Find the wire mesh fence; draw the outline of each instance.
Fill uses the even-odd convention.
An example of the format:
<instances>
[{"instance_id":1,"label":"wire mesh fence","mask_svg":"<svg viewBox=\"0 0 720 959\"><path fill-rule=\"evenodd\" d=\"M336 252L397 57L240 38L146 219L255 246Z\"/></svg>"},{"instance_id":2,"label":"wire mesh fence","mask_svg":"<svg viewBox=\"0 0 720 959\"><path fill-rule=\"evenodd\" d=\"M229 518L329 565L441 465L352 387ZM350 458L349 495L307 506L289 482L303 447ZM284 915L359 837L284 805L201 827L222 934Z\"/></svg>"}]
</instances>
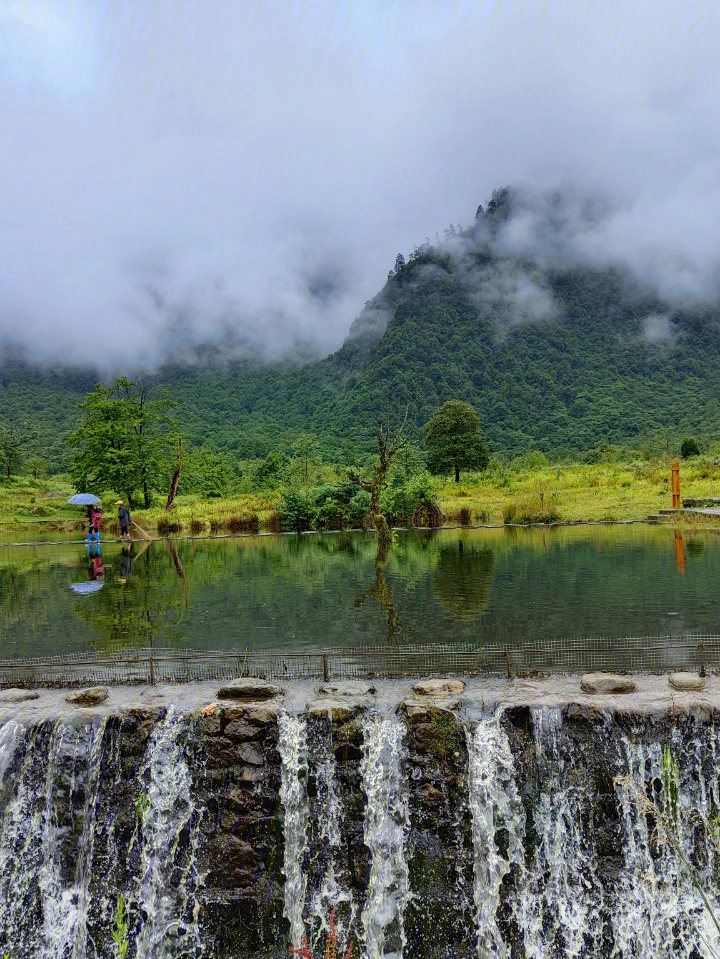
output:
<instances>
[{"instance_id":1,"label":"wire mesh fence","mask_svg":"<svg viewBox=\"0 0 720 959\"><path fill-rule=\"evenodd\" d=\"M296 680L369 679L453 675L516 677L594 671L662 673L680 669L713 671L720 669L720 635L686 634L674 636L608 638L568 638L538 643L438 644L374 647L336 648L296 651L210 651L157 648L130 648L111 653L87 652L26 660L0 660L0 686L47 687L98 684L137 684L180 683L229 679L244 676L272 679Z\"/></svg>"}]
</instances>

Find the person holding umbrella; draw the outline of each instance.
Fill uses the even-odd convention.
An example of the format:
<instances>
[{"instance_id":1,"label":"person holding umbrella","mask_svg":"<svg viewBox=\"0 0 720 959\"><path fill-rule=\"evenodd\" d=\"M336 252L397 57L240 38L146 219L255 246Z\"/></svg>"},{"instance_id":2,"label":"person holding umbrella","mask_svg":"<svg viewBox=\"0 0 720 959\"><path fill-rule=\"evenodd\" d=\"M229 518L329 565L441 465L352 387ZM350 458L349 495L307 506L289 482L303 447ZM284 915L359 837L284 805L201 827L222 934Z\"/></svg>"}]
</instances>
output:
<instances>
[{"instance_id":1,"label":"person holding umbrella","mask_svg":"<svg viewBox=\"0 0 720 959\"><path fill-rule=\"evenodd\" d=\"M100 529L102 518L101 500L93 494L87 493L80 493L74 495L67 500L68 504L88 507L88 511L87 515L89 523L89 529L87 539L88 542L92 541L93 535L99 543L100 539Z\"/></svg>"}]
</instances>

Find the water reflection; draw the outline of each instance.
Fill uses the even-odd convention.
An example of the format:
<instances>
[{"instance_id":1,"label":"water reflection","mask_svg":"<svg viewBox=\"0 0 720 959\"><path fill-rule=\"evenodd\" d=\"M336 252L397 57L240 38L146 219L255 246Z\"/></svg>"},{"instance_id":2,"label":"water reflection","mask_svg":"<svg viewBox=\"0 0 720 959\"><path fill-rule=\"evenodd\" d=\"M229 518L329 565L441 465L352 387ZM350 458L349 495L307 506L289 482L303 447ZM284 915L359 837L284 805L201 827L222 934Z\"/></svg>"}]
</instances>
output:
<instances>
[{"instance_id":1,"label":"water reflection","mask_svg":"<svg viewBox=\"0 0 720 959\"><path fill-rule=\"evenodd\" d=\"M431 576L431 589L445 611L455 621L470 622L484 615L488 609L494 568L494 556L492 550L468 540L463 535L457 542L441 546L438 562ZM547 550L543 539L543 550Z\"/></svg>"},{"instance_id":2,"label":"water reflection","mask_svg":"<svg viewBox=\"0 0 720 959\"><path fill-rule=\"evenodd\" d=\"M720 537L709 533L684 536L669 528L632 526L530 530L447 530L399 533L390 550L378 550L374 533L168 541L134 544L104 542L100 555L89 555L85 543L0 549L0 656L20 657L93 648L114 649L131 644L221 649L284 649L396 643L513 641L518 638L543 640L566 636L621 637L684 631L715 632L720 616Z\"/></svg>"}]
</instances>

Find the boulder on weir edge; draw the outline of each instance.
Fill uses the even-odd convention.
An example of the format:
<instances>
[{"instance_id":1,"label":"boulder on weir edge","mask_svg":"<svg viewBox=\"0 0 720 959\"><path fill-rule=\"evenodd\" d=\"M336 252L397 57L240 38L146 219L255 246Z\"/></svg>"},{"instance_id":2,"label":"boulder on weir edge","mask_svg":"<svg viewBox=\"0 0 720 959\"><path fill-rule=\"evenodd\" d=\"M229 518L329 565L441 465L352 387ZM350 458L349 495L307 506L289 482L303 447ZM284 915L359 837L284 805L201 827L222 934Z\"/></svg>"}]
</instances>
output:
<instances>
[{"instance_id":1,"label":"boulder on weir edge","mask_svg":"<svg viewBox=\"0 0 720 959\"><path fill-rule=\"evenodd\" d=\"M39 699L39 693L31 690L12 688L0 691L0 705L9 704L16 704Z\"/></svg>"},{"instance_id":2,"label":"boulder on weir edge","mask_svg":"<svg viewBox=\"0 0 720 959\"><path fill-rule=\"evenodd\" d=\"M436 697L450 697L462 695L465 689L465 684L462 680L446 679L429 679L416 682L413 686L414 691L421 695Z\"/></svg>"},{"instance_id":3,"label":"boulder on weir edge","mask_svg":"<svg viewBox=\"0 0 720 959\"><path fill-rule=\"evenodd\" d=\"M635 692L637 688L636 683L627 677L610 673L605 673L600 672L584 674L581 678L581 687L584 692L592 694L625 694Z\"/></svg>"},{"instance_id":4,"label":"boulder on weir edge","mask_svg":"<svg viewBox=\"0 0 720 959\"><path fill-rule=\"evenodd\" d=\"M283 688L265 680L251 677L244 677L232 681L219 688L217 692L218 698L225 699L257 700L270 699L279 696L284 692Z\"/></svg>"},{"instance_id":5,"label":"boulder on weir edge","mask_svg":"<svg viewBox=\"0 0 720 959\"><path fill-rule=\"evenodd\" d=\"M324 698L313 701L308 704L307 711L308 715L313 716L325 716L331 719L331 721L344 721L349 719L356 715L365 704L364 700L357 698L345 697L342 699Z\"/></svg>"},{"instance_id":6,"label":"boulder on weir edge","mask_svg":"<svg viewBox=\"0 0 720 959\"><path fill-rule=\"evenodd\" d=\"M376 693L376 687L370 683L359 681L339 681L325 683L319 689L319 694L323 696L329 696L334 698L348 696L353 697L370 695Z\"/></svg>"},{"instance_id":7,"label":"boulder on weir edge","mask_svg":"<svg viewBox=\"0 0 720 959\"><path fill-rule=\"evenodd\" d=\"M670 674L668 681L669 685L676 691L699 691L704 689L706 684L705 678L696 673L680 671Z\"/></svg>"},{"instance_id":8,"label":"boulder on weir edge","mask_svg":"<svg viewBox=\"0 0 720 959\"><path fill-rule=\"evenodd\" d=\"M91 687L73 692L66 696L66 702L74 705L83 706L94 706L99 705L107 700L109 695L109 689L106 687Z\"/></svg>"}]
</instances>

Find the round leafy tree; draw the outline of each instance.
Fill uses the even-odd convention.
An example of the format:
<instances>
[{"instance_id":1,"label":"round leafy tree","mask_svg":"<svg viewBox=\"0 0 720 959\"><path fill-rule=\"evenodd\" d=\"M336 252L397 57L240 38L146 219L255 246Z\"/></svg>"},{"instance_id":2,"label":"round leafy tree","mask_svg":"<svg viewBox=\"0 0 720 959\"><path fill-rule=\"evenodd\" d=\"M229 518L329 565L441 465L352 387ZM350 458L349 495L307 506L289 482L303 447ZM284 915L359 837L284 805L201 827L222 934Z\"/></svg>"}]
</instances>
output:
<instances>
[{"instance_id":1,"label":"round leafy tree","mask_svg":"<svg viewBox=\"0 0 720 959\"><path fill-rule=\"evenodd\" d=\"M699 455L700 451L698 443L695 439L690 437L683 440L681 446L680 452L683 459L686 459L690 457Z\"/></svg>"},{"instance_id":2,"label":"round leafy tree","mask_svg":"<svg viewBox=\"0 0 720 959\"><path fill-rule=\"evenodd\" d=\"M446 401L433 415L425 427L425 446L429 453L428 470L436 475L455 471L455 482L459 482L461 469L486 469L489 459L489 452L481 433L479 416L471 404L457 400Z\"/></svg>"}]
</instances>

